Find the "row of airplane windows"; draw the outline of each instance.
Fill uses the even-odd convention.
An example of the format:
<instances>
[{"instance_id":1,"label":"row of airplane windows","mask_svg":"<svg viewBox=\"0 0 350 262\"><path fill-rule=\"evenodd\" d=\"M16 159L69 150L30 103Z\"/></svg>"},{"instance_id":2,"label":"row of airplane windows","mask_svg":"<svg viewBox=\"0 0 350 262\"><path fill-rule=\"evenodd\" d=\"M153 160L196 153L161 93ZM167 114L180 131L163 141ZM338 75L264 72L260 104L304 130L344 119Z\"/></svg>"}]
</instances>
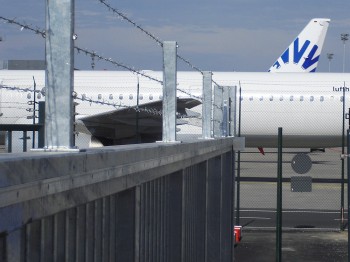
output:
<instances>
[{"instance_id":1,"label":"row of airplane windows","mask_svg":"<svg viewBox=\"0 0 350 262\"><path fill-rule=\"evenodd\" d=\"M153 94L151 94L148 96L149 100L158 99L159 97L160 101L162 99L162 95L158 95L160 96L157 98L154 97ZM131 94L128 96L129 100L132 100L138 96ZM86 94L82 94L82 99L91 99ZM103 99L103 98L102 94L98 94L97 99L99 100ZM120 94L118 98L120 99L118 100L122 100L124 99L124 95L122 94ZM111 100L115 99L114 98L113 94L111 94L107 97ZM30 93L27 94L27 99L31 99L32 98L32 94ZM140 100L142 100L144 99L144 95L142 94L140 94L139 97ZM41 99L42 97L40 93L38 93L37 96L38 99Z\"/></svg>"},{"instance_id":2,"label":"row of airplane windows","mask_svg":"<svg viewBox=\"0 0 350 262\"><path fill-rule=\"evenodd\" d=\"M302 95L300 96L292 96L294 95L288 96L283 96L275 97L271 95L272 96L266 97L262 96L258 97L255 98L259 100L260 101L264 101L264 99L268 99L269 101L273 101L276 99L280 101L285 101L283 100L290 101L303 101L305 100L310 101L310 102L319 100L321 102L325 101L326 97L324 96L314 97L316 96L311 96L307 97ZM246 98L250 101L254 101L254 97L252 96L250 96ZM340 102L343 102L343 96L340 96L339 99ZM331 95L330 100L338 99L333 96L332 97ZM241 101L245 100L244 99L243 95L241 98Z\"/></svg>"},{"instance_id":3,"label":"row of airplane windows","mask_svg":"<svg viewBox=\"0 0 350 262\"><path fill-rule=\"evenodd\" d=\"M311 102L317 100L321 102L325 101L325 96L320 96L316 98L314 97L316 96L311 96L307 97L302 95L300 96L281 96L277 97L277 98L271 95L268 98L263 96L257 97L255 97L255 99L258 99L259 101L263 101L267 98L269 101L273 101L276 99L280 101L302 101L306 100ZM132 94L128 95L129 100L132 100L137 97ZM125 95L121 94L118 96L119 100L123 100ZM148 96L149 100L157 99L151 94ZM254 101L254 99L254 97L254 96L250 96L246 98L250 101ZM89 99L89 98L86 94L82 94L82 99ZM102 94L98 94L97 99L99 100L103 99L103 98ZM108 97L111 101L115 98L114 97L111 93ZM32 98L32 94L28 93L26 98L31 99ZM143 100L144 99L144 95L140 94L138 99ZM41 98L41 94L39 92L36 98L40 99ZM343 96L339 96L339 101L342 102L343 100ZM329 99L333 100L336 98L332 95ZM158 99L162 100L162 95L159 95ZM241 100L242 101L245 99L242 95Z\"/></svg>"}]
</instances>

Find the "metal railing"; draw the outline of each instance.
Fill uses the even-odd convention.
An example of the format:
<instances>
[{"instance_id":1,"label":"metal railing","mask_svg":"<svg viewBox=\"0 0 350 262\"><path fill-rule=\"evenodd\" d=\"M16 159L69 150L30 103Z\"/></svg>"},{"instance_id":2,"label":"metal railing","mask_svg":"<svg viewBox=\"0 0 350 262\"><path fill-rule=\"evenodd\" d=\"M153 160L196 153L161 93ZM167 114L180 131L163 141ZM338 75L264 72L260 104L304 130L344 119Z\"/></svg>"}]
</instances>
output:
<instances>
[{"instance_id":1,"label":"metal railing","mask_svg":"<svg viewBox=\"0 0 350 262\"><path fill-rule=\"evenodd\" d=\"M233 261L234 175L234 152L240 148L241 139L233 137L213 140L204 140L191 143L159 143L100 148L81 150L77 153L37 152L4 155L0 162L0 261L192 261L196 260L219 261Z\"/></svg>"}]
</instances>

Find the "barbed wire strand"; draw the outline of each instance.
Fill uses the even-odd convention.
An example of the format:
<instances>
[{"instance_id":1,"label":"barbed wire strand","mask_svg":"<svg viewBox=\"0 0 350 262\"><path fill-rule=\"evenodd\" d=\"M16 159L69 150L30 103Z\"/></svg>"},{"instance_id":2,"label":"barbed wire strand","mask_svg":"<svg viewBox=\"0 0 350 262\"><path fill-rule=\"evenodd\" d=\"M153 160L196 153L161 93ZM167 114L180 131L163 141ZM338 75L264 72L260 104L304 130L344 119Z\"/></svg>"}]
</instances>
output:
<instances>
[{"instance_id":1,"label":"barbed wire strand","mask_svg":"<svg viewBox=\"0 0 350 262\"><path fill-rule=\"evenodd\" d=\"M113 103L104 101L96 100L89 98L84 94L82 94L80 98L76 92L73 92L72 96L74 100L77 100L87 102L91 104L94 104L110 106L116 108L122 108L127 109L134 110L137 112L145 112L152 115L158 116L162 116L162 111L155 108L149 107L142 108L135 106L131 106L123 105L119 103ZM45 92L42 90L36 90L29 88L24 88L9 86L7 86L0 84L0 89L4 89L12 91L27 92L40 93L45 96ZM186 114L181 114L177 113L177 117L180 118L194 118L197 116L189 116Z\"/></svg>"},{"instance_id":2,"label":"barbed wire strand","mask_svg":"<svg viewBox=\"0 0 350 262\"><path fill-rule=\"evenodd\" d=\"M76 49L78 53L82 52L86 55L90 55L92 58L96 58L100 60L103 60L114 65L128 70L139 75L159 83L163 86L163 81L160 80L150 76L144 73L140 70L137 70L120 62L116 61L111 58L107 58L100 55L94 51L89 50L75 46L74 48ZM29 25L22 23L19 22L14 19L10 19L0 16L0 18L8 23L17 25L24 29L29 30L35 33L41 35L44 39L46 36L45 30L41 30L40 28L36 28L36 29ZM183 90L184 89L177 88L177 90L191 97L199 100L202 101L202 99L200 96L196 96L187 91ZM180 56L178 57L187 63L194 69L200 72L202 71L198 68L192 65L192 64L184 58ZM98 0L101 1L103 0Z\"/></svg>"}]
</instances>

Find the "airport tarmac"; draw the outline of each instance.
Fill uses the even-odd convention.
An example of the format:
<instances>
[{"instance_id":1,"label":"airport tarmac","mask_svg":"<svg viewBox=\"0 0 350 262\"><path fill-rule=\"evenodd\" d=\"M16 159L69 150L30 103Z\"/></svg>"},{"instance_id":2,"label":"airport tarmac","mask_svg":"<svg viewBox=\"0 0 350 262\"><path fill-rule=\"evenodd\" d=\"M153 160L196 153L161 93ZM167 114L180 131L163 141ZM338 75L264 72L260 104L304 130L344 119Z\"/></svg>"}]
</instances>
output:
<instances>
[{"instance_id":1,"label":"airport tarmac","mask_svg":"<svg viewBox=\"0 0 350 262\"><path fill-rule=\"evenodd\" d=\"M341 232L317 231L307 230L309 231L283 231L282 236L282 262L337 262L348 261L347 257L348 249L348 232L346 231ZM241 243L237 245L234 251L235 262L267 262L276 261L276 231L256 230L243 231L243 238Z\"/></svg>"},{"instance_id":2,"label":"airport tarmac","mask_svg":"<svg viewBox=\"0 0 350 262\"><path fill-rule=\"evenodd\" d=\"M283 149L283 154L282 158L283 162L282 171L284 180L282 188L283 227L291 229L294 228L319 228L323 229L336 230L340 228L341 193L342 189L340 182L341 174L341 159L340 161L341 148L334 148L332 149L326 149L326 152L315 152L311 153L306 149ZM240 225L246 225L246 228L257 228L270 229L275 227L275 223L277 200L277 183L275 182L277 177L277 153L276 149L265 149L265 155L260 154L258 150L251 148L241 154L241 158L240 207ZM309 172L303 174L299 174L294 171L291 166L291 161L296 154L301 152L309 155L312 161L312 166ZM290 180L292 177L311 178L311 191L297 192L293 190ZM344 184L344 207L347 207L347 184ZM343 218L346 223L347 217L347 210L345 210L345 215ZM345 164L345 178L347 169Z\"/></svg>"},{"instance_id":3,"label":"airport tarmac","mask_svg":"<svg viewBox=\"0 0 350 262\"><path fill-rule=\"evenodd\" d=\"M311 153L306 149L283 149L283 161L282 170L284 181L282 187L282 225L283 229L282 238L282 262L289 262L333 262L347 261L348 247L348 231L339 231L341 223L340 209L341 203L341 169L340 148L333 149L326 149L326 152L315 152ZM251 148L241 154L241 174L242 180L240 184L240 225L243 225L243 240L235 249L235 262L267 262L276 261L276 227L277 185L276 181L277 175L277 149L265 149L265 155L260 154L258 149ZM301 153L309 154L312 161L312 166L309 172L302 174L296 173L291 166L291 162L296 153ZM307 192L293 192L290 180L292 176L307 177L312 178L311 191ZM344 184L344 206L347 207L347 185ZM347 223L347 210L345 210L344 223ZM345 164L345 178L347 170Z\"/></svg>"}]
</instances>

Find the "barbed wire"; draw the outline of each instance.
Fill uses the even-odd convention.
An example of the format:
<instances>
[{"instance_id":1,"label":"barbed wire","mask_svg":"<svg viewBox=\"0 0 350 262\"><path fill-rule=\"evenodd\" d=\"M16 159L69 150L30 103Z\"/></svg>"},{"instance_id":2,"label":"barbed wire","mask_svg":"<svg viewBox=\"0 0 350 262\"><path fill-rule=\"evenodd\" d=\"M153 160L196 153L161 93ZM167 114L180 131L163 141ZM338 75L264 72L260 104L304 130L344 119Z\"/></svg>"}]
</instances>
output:
<instances>
[{"instance_id":1,"label":"barbed wire","mask_svg":"<svg viewBox=\"0 0 350 262\"><path fill-rule=\"evenodd\" d=\"M113 7L104 0L97 0L104 5L111 11L116 15L121 18L132 24L132 25L140 30L152 39L157 42L158 45L163 46L163 42L158 38L148 31L141 27L142 26L138 24L129 18L124 14L120 11Z\"/></svg>"},{"instance_id":2,"label":"barbed wire","mask_svg":"<svg viewBox=\"0 0 350 262\"><path fill-rule=\"evenodd\" d=\"M149 37L155 41L159 46L163 46L163 42L157 37L156 36L145 29L141 27L141 26L121 12L115 8L114 8L104 0L97 0L108 8L108 10L112 12L119 17L120 17L125 20L144 33ZM203 70L202 70L194 65L188 60L186 59L182 56L178 54L177 53L177 57L185 63L191 68L196 71L200 72L203 76ZM215 85L220 86L218 83L213 80L212 81Z\"/></svg>"},{"instance_id":3,"label":"barbed wire","mask_svg":"<svg viewBox=\"0 0 350 262\"><path fill-rule=\"evenodd\" d=\"M27 24L24 24L19 22L14 19L10 19L0 16L0 19L6 21L8 23L17 25L21 27L21 30L25 29L34 32L36 34L41 35L44 39L46 36L46 31L39 28L36 28L36 29L32 27Z\"/></svg>"},{"instance_id":4,"label":"barbed wire","mask_svg":"<svg viewBox=\"0 0 350 262\"><path fill-rule=\"evenodd\" d=\"M92 57L90 58L97 58L98 60L102 60L112 64L119 67L126 69L134 73L159 83L159 84L163 85L163 81L155 78L146 74L141 71L143 70L138 70L121 62L116 61L111 58L107 58L97 53L97 52L78 47L79 46L74 46L78 53L82 52L83 53ZM46 37L45 30L39 29L41 28L36 28L36 29L29 25L19 22L14 19L10 19L0 16L0 19L5 21L8 23L17 25L26 30L29 30L37 34L41 34L44 39ZM196 96L187 91L183 90L184 89L177 88L177 90L191 97L199 100L202 101L202 99L200 96ZM180 56L179 55L180 59L181 59L187 63L193 68L198 71L202 73L202 71L194 66L188 61L182 57ZM116 10L111 7L113 11L117 11ZM104 2L106 2L102 0L98 1Z\"/></svg>"},{"instance_id":5,"label":"barbed wire","mask_svg":"<svg viewBox=\"0 0 350 262\"><path fill-rule=\"evenodd\" d=\"M92 51L75 46L74 48L79 52L77 53L81 52L86 53L84 54L89 55L92 57L96 58L100 60L103 60L112 64L116 66L121 67L139 75L147 78L154 81L159 83L163 85L163 81L160 80L150 76L142 72L142 70L137 70L120 62L118 62L114 60L111 58L107 58L100 55L94 51Z\"/></svg>"},{"instance_id":6,"label":"barbed wire","mask_svg":"<svg viewBox=\"0 0 350 262\"><path fill-rule=\"evenodd\" d=\"M137 112L144 112L150 114L150 115L161 116L163 115L162 110L159 110L155 108L149 107L143 107L122 105L121 103L117 103L107 102L103 100L95 100L91 98L86 97L86 95L82 93L81 97L74 91L71 97L75 100L86 102L90 103L90 105L93 104L101 105L110 106L114 108L122 108L127 109L134 110ZM44 89L40 91L41 90L36 90L29 88L24 88L9 86L7 86L0 84L0 89L4 89L8 90L13 91L25 92L40 93L43 95L45 95ZM195 118L195 116L188 116L187 114L183 114L177 113L177 118ZM141 105L138 106L142 106L142 103Z\"/></svg>"}]
</instances>

